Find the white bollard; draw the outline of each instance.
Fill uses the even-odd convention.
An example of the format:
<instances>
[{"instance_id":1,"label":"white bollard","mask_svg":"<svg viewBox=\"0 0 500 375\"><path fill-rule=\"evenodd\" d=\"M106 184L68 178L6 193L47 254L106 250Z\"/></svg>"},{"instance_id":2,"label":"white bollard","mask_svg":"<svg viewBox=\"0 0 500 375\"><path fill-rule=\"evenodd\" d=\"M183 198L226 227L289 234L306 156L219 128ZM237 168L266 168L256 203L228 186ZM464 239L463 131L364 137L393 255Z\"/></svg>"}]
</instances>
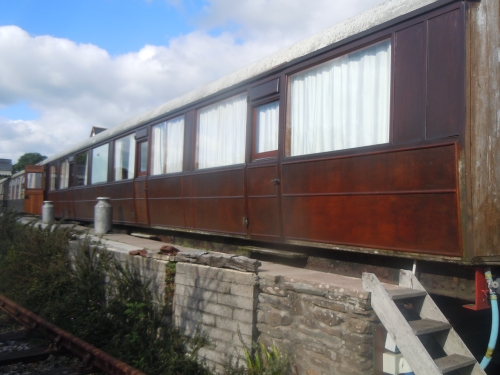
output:
<instances>
[{"instance_id":1,"label":"white bollard","mask_svg":"<svg viewBox=\"0 0 500 375\"><path fill-rule=\"evenodd\" d=\"M98 197L97 200L98 202L95 207L94 214L94 234L100 235L108 233L112 228L112 223L113 211L112 206L110 203L110 197Z\"/></svg>"},{"instance_id":2,"label":"white bollard","mask_svg":"<svg viewBox=\"0 0 500 375\"><path fill-rule=\"evenodd\" d=\"M54 222L54 209L53 202L51 201L44 201L42 207L42 223L45 224L49 224Z\"/></svg>"}]
</instances>

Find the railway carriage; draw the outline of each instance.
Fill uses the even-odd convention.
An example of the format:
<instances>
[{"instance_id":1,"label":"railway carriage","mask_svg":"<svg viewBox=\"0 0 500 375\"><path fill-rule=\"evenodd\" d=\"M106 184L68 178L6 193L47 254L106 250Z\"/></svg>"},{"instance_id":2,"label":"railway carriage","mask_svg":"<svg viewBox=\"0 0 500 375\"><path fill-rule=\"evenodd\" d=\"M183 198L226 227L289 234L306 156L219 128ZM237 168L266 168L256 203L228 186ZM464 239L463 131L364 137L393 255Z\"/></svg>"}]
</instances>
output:
<instances>
[{"instance_id":1,"label":"railway carriage","mask_svg":"<svg viewBox=\"0 0 500 375\"><path fill-rule=\"evenodd\" d=\"M103 132L43 161L45 199L54 202L56 217L92 221L96 197L111 196L114 223L237 238L269 243L295 245L307 248L416 259L464 265L495 265L500 263L500 207L498 201L499 180L498 83L499 14L497 1L402 0L390 1L230 75Z\"/></svg>"}]
</instances>

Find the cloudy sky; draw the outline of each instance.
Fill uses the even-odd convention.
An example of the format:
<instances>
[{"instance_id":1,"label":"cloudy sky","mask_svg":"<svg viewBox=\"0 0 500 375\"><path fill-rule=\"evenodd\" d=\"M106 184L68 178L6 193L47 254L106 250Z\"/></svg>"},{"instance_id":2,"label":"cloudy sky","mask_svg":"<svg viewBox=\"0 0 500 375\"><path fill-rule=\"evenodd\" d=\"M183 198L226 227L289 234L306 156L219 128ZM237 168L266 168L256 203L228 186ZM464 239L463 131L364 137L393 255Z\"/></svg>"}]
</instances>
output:
<instances>
[{"instance_id":1,"label":"cloudy sky","mask_svg":"<svg viewBox=\"0 0 500 375\"><path fill-rule=\"evenodd\" d=\"M383 2L384 0L91 0L78 1L57 0L0 0L0 158L8 158L16 162L19 156L27 152L39 152L48 156L88 137L92 126L109 128L127 119L236 70L293 43Z\"/></svg>"}]
</instances>

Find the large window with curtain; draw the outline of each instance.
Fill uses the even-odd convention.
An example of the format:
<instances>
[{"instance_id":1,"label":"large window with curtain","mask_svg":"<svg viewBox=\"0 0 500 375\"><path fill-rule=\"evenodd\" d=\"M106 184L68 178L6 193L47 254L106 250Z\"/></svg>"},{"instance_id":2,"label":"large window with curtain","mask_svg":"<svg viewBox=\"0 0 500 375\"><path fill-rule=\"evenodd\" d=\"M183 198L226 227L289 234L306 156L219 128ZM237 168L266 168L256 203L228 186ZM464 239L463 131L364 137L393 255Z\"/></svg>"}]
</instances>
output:
<instances>
[{"instance_id":1,"label":"large window with curtain","mask_svg":"<svg viewBox=\"0 0 500 375\"><path fill-rule=\"evenodd\" d=\"M123 180L130 179L134 178L135 164L135 154L136 146L135 135L133 134L128 136L121 138L115 141L114 158L114 180L117 181Z\"/></svg>"},{"instance_id":2,"label":"large window with curtain","mask_svg":"<svg viewBox=\"0 0 500 375\"><path fill-rule=\"evenodd\" d=\"M109 144L106 144L92 149L92 159L91 180L91 184L95 184L100 183L107 182L108 178L108 162Z\"/></svg>"},{"instance_id":3,"label":"large window with curtain","mask_svg":"<svg viewBox=\"0 0 500 375\"><path fill-rule=\"evenodd\" d=\"M310 154L387 143L389 142L390 124L391 40L386 40L336 58L290 76L289 99L289 112L287 130L286 155L291 156Z\"/></svg>"},{"instance_id":4,"label":"large window with curtain","mask_svg":"<svg viewBox=\"0 0 500 375\"><path fill-rule=\"evenodd\" d=\"M152 127L152 142L151 165L151 174L155 175L179 172L182 172L183 168L184 138L184 116L180 116Z\"/></svg>"},{"instance_id":5,"label":"large window with curtain","mask_svg":"<svg viewBox=\"0 0 500 375\"><path fill-rule=\"evenodd\" d=\"M200 109L198 113L197 161L197 168L201 169L235 164L244 163L245 159L245 143L247 111L247 94L241 94Z\"/></svg>"},{"instance_id":6,"label":"large window with curtain","mask_svg":"<svg viewBox=\"0 0 500 375\"><path fill-rule=\"evenodd\" d=\"M69 162L68 160L64 160L64 161L60 163L59 168L60 168L60 172L59 177L60 175L59 184L59 189L63 189L68 188L70 175L69 177Z\"/></svg>"}]
</instances>

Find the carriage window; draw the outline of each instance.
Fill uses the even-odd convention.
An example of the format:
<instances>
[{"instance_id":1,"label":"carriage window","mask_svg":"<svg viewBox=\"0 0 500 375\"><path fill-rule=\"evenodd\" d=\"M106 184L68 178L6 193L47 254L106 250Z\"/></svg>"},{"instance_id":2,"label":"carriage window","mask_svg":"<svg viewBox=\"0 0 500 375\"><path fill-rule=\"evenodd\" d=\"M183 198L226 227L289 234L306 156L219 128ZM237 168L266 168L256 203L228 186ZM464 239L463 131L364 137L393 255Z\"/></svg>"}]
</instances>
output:
<instances>
[{"instance_id":1,"label":"carriage window","mask_svg":"<svg viewBox=\"0 0 500 375\"><path fill-rule=\"evenodd\" d=\"M259 106L254 109L254 140L253 159L266 157L277 156L278 142L279 106L279 101L274 102Z\"/></svg>"},{"instance_id":2,"label":"carriage window","mask_svg":"<svg viewBox=\"0 0 500 375\"><path fill-rule=\"evenodd\" d=\"M64 160L60 165L60 174L59 185L59 189L63 189L68 188L69 178L69 164L68 160Z\"/></svg>"},{"instance_id":3,"label":"carriage window","mask_svg":"<svg viewBox=\"0 0 500 375\"><path fill-rule=\"evenodd\" d=\"M42 173L26 173L27 179L26 189L41 189L42 187Z\"/></svg>"},{"instance_id":4,"label":"carriage window","mask_svg":"<svg viewBox=\"0 0 500 375\"><path fill-rule=\"evenodd\" d=\"M83 152L85 153L78 154L76 157L76 186L83 186L87 185L88 167L88 152Z\"/></svg>"},{"instance_id":5,"label":"carriage window","mask_svg":"<svg viewBox=\"0 0 500 375\"><path fill-rule=\"evenodd\" d=\"M135 156L136 144L135 139L135 135L130 135L115 141L114 169L114 180L117 181L123 180L130 179L134 178Z\"/></svg>"},{"instance_id":6,"label":"carriage window","mask_svg":"<svg viewBox=\"0 0 500 375\"><path fill-rule=\"evenodd\" d=\"M91 184L95 184L105 182L107 182L108 178L108 163L109 143L95 148L92 151L92 161L91 180Z\"/></svg>"},{"instance_id":7,"label":"carriage window","mask_svg":"<svg viewBox=\"0 0 500 375\"><path fill-rule=\"evenodd\" d=\"M57 171L57 167L55 165L51 165L50 168L50 181L49 190L56 190Z\"/></svg>"},{"instance_id":8,"label":"carriage window","mask_svg":"<svg viewBox=\"0 0 500 375\"><path fill-rule=\"evenodd\" d=\"M247 98L246 94L241 94L203 108L198 111L197 163L199 169L244 163L245 159L245 144L247 109Z\"/></svg>"},{"instance_id":9,"label":"carriage window","mask_svg":"<svg viewBox=\"0 0 500 375\"><path fill-rule=\"evenodd\" d=\"M149 142L145 141L139 144L139 167L138 174L142 176L146 174L147 173L148 143Z\"/></svg>"},{"instance_id":10,"label":"carriage window","mask_svg":"<svg viewBox=\"0 0 500 375\"><path fill-rule=\"evenodd\" d=\"M184 136L184 115L152 127L152 150L151 163L152 167L151 174L154 175L170 173L181 172L183 168ZM148 160L141 158L141 160Z\"/></svg>"},{"instance_id":11,"label":"carriage window","mask_svg":"<svg viewBox=\"0 0 500 375\"><path fill-rule=\"evenodd\" d=\"M389 142L390 83L391 59L391 41L387 40L342 56L290 76L289 119L287 134L286 155L292 156L339 150L385 143Z\"/></svg>"}]
</instances>

